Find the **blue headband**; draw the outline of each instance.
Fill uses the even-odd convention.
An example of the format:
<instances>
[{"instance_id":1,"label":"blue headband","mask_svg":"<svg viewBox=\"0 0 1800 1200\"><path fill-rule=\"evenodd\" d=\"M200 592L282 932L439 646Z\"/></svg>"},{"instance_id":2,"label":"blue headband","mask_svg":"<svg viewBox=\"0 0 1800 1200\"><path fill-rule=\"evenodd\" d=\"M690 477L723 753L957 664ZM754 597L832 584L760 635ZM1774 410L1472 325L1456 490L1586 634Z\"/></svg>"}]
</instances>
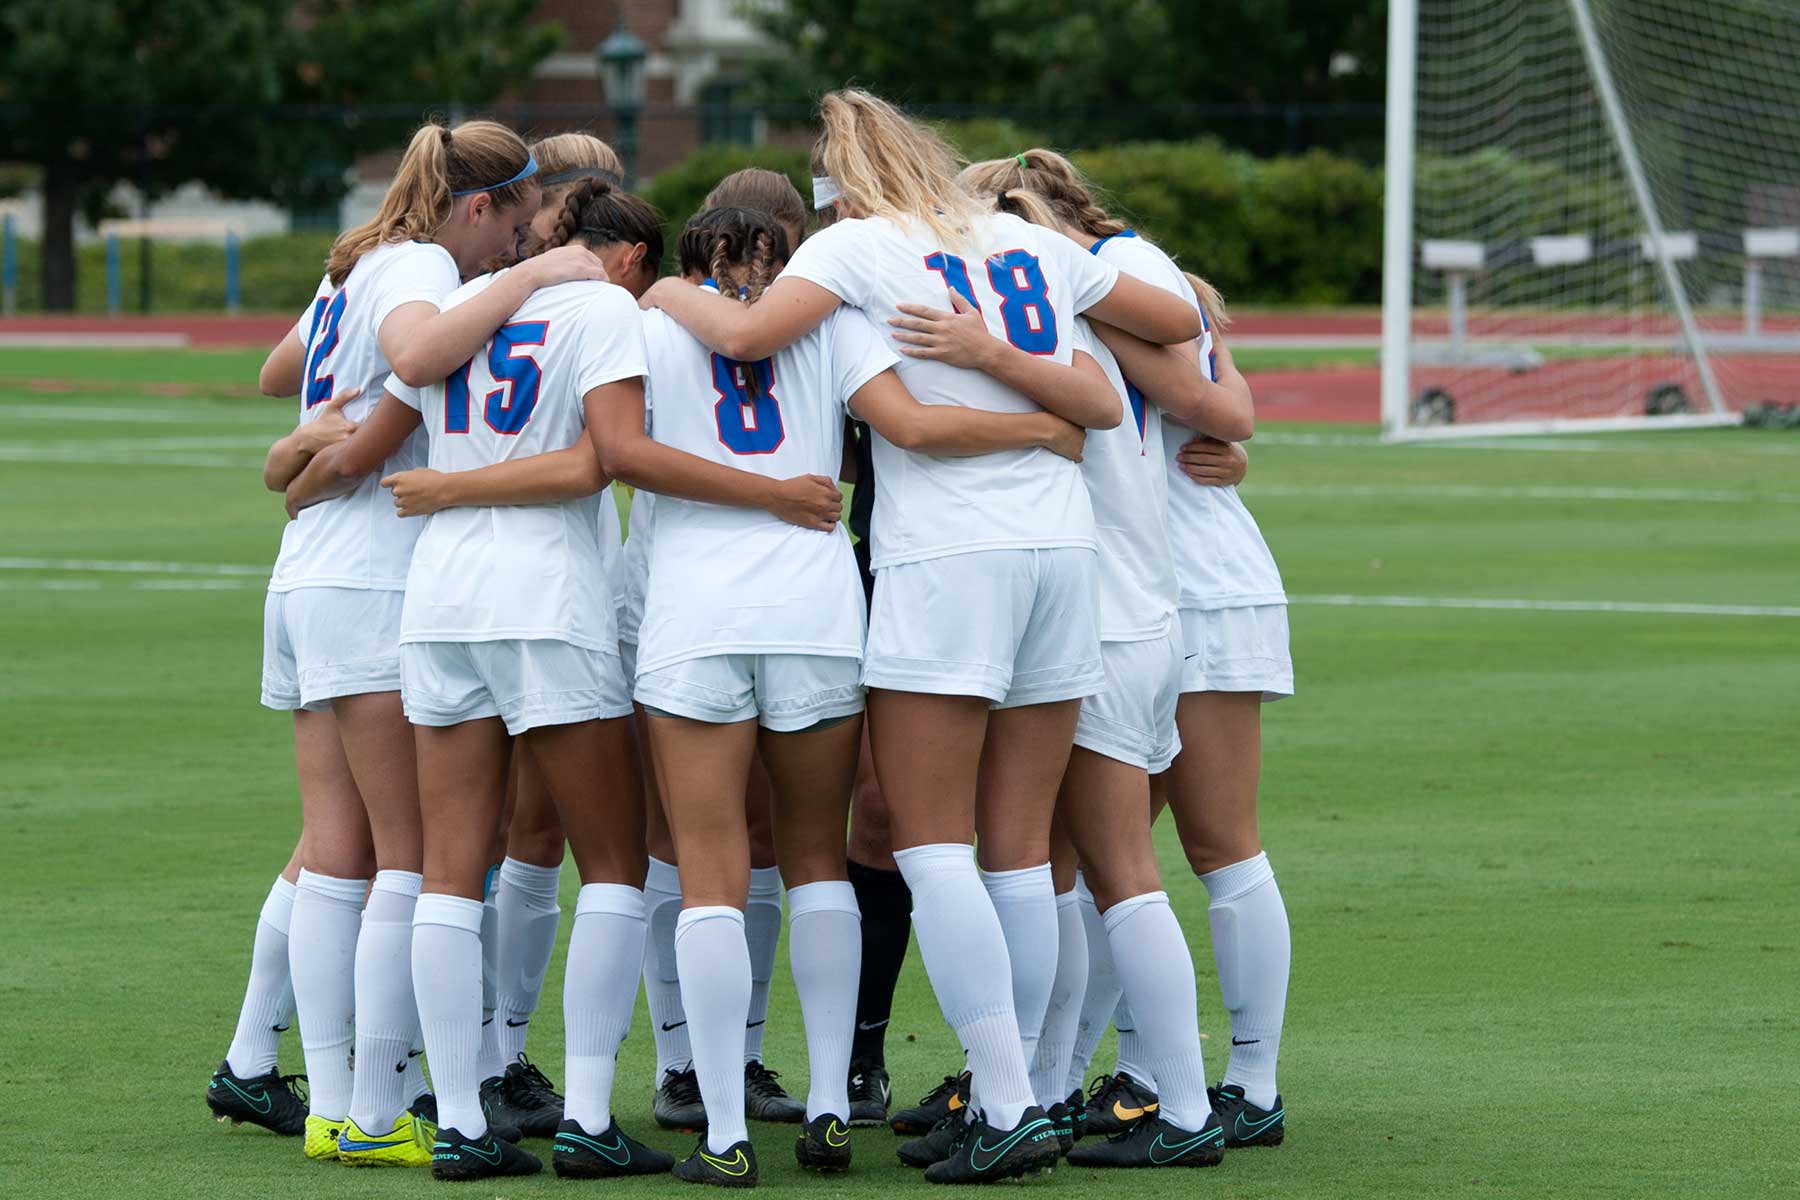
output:
<instances>
[{"instance_id":1,"label":"blue headband","mask_svg":"<svg viewBox=\"0 0 1800 1200\"><path fill-rule=\"evenodd\" d=\"M533 155L528 151L527 161L523 168L512 177L499 183L452 191L451 196L456 197L497 190L530 177L537 172L538 166Z\"/></svg>"}]
</instances>

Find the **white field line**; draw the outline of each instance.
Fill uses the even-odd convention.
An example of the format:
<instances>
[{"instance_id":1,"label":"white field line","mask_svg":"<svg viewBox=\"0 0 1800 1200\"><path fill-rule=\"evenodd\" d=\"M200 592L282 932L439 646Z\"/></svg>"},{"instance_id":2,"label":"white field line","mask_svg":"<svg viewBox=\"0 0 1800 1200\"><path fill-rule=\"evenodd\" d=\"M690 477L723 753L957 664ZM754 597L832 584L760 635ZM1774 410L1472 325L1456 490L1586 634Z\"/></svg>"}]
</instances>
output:
<instances>
[{"instance_id":1,"label":"white field line","mask_svg":"<svg viewBox=\"0 0 1800 1200\"><path fill-rule=\"evenodd\" d=\"M1800 504L1800 493L1689 489L1543 485L1498 486L1445 484L1441 485L1367 484L1324 485L1259 484L1252 480L1245 486L1248 495L1407 497L1473 499L1552 500L1778 504Z\"/></svg>"},{"instance_id":2,"label":"white field line","mask_svg":"<svg viewBox=\"0 0 1800 1200\"><path fill-rule=\"evenodd\" d=\"M135 348L168 349L186 348L189 341L187 334L168 332L57 332L53 331L9 332L0 333L0 348Z\"/></svg>"},{"instance_id":3,"label":"white field line","mask_svg":"<svg viewBox=\"0 0 1800 1200\"><path fill-rule=\"evenodd\" d=\"M232 576L268 578L269 566L215 563L186 563L154 561L69 559L63 558L0 557L0 570L90 572L133 574Z\"/></svg>"},{"instance_id":4,"label":"white field line","mask_svg":"<svg viewBox=\"0 0 1800 1200\"><path fill-rule=\"evenodd\" d=\"M272 428L292 419L293 412L271 406L262 412L245 409L212 409L95 407L77 404L64 405L0 403L0 418L55 421L128 423L254 424Z\"/></svg>"},{"instance_id":5,"label":"white field line","mask_svg":"<svg viewBox=\"0 0 1800 1200\"><path fill-rule=\"evenodd\" d=\"M1618 613L1637 614L1800 618L1800 606L1772 606L1612 601L1573 601L1512 598L1438 597L1328 594L1324 595L1290 595L1289 600L1292 604L1350 607L1431 608L1579 613Z\"/></svg>"},{"instance_id":6,"label":"white field line","mask_svg":"<svg viewBox=\"0 0 1800 1200\"><path fill-rule=\"evenodd\" d=\"M1598 439L1510 437L1456 439L1401 442L1382 442L1376 435L1291 432L1274 430L1257 434L1249 448L1262 444L1319 447L1354 447L1366 449L1494 450L1521 452L1608 453L1656 454L1671 459L1687 454L1800 455L1800 437L1783 442L1776 434L1768 444L1748 444L1740 440L1734 441L1729 448L1687 445L1673 451L1663 446Z\"/></svg>"},{"instance_id":7,"label":"white field line","mask_svg":"<svg viewBox=\"0 0 1800 1200\"><path fill-rule=\"evenodd\" d=\"M49 448L15 444L0 446L0 461L52 465L123 466L153 466L242 470L260 468L265 460L261 457L226 457L211 455L168 452L147 454L123 450L116 451Z\"/></svg>"}]
</instances>

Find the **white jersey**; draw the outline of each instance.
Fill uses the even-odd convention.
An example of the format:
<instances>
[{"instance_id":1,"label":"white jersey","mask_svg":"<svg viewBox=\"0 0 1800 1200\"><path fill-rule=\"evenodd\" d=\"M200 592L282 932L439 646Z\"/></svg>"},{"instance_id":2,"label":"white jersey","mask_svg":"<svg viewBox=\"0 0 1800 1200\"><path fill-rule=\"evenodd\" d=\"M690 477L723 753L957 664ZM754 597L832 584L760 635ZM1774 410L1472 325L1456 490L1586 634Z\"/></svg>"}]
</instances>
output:
<instances>
[{"instance_id":1,"label":"white jersey","mask_svg":"<svg viewBox=\"0 0 1800 1200\"><path fill-rule=\"evenodd\" d=\"M336 289L325 279L295 330L306 348L300 398L301 423L312 422L339 391L361 385L361 395L344 407L344 416L359 423L366 419L381 397L390 369L376 336L382 324L400 305L423 301L440 307L459 284L458 268L448 252L433 243L407 242L382 245L364 254ZM386 463L345 494L309 507L287 524L269 587L272 592L322 586L375 590L403 590L420 522L398 518L392 498L377 482L386 474L424 465L424 434L416 432Z\"/></svg>"},{"instance_id":2,"label":"white jersey","mask_svg":"<svg viewBox=\"0 0 1800 1200\"><path fill-rule=\"evenodd\" d=\"M549 639L608 653L618 652L611 590L599 541L601 496L536 505L447 508L428 517L413 556L402 617L401 643ZM637 306L628 293L609 283L573 282L539 290L515 311L482 351L442 383L421 389L394 387L395 396L419 410L430 439L429 465L437 471L463 471L567 448L587 435L582 397L597 386L646 374ZM497 280L498 274L476 278L450 298L450 304L464 302Z\"/></svg>"},{"instance_id":3,"label":"white jersey","mask_svg":"<svg viewBox=\"0 0 1800 1200\"><path fill-rule=\"evenodd\" d=\"M1185 609L1216 609L1286 603L1285 590L1276 563L1255 521L1234 487L1200 486L1181 471L1175 456L1194 431L1165 416L1164 455L1166 466L1170 540L1180 587L1180 606ZM1204 328L1200 344L1201 361L1210 378L1217 380L1210 325L1193 289L1178 266L1160 249L1129 231L1095 243L1092 252L1146 282L1180 294L1201 311Z\"/></svg>"},{"instance_id":4,"label":"white jersey","mask_svg":"<svg viewBox=\"0 0 1800 1200\"><path fill-rule=\"evenodd\" d=\"M865 313L892 342L889 320L904 301L945 310L951 287L977 303L991 332L1018 347L1065 365L1071 363L1073 317L1103 299L1115 284L1118 272L1062 235L1005 213L978 217L965 248L941 246L927 228L880 218L839 221L801 244L782 274L818 284ZM872 568L990 549L1095 547L1093 515L1078 465L1040 448L964 457L937 457L903 451L877 435L872 450L878 484L872 524ZM898 374L918 401L1011 413L1040 411L1033 401L980 372L902 356Z\"/></svg>"},{"instance_id":5,"label":"white jersey","mask_svg":"<svg viewBox=\"0 0 1800 1200\"><path fill-rule=\"evenodd\" d=\"M714 505L662 494L655 502L647 588L639 637L639 675L690 659L721 654L796 654L861 658L865 633L865 606L852 546L841 524L829 532L802 529L759 509ZM840 307L822 325L768 359L744 364L713 353L663 313L653 312L644 321L654 405L653 435L658 442L723 465L781 480L808 473L834 478L841 467L847 399L868 381L897 363L897 357L861 312Z\"/></svg>"},{"instance_id":6,"label":"white jersey","mask_svg":"<svg viewBox=\"0 0 1800 1200\"><path fill-rule=\"evenodd\" d=\"M598 535L603 565L603 573L615 613L625 604L627 595L623 545L624 529L618 511L613 485L610 481L598 495Z\"/></svg>"},{"instance_id":7,"label":"white jersey","mask_svg":"<svg viewBox=\"0 0 1800 1200\"><path fill-rule=\"evenodd\" d=\"M619 639L634 645L638 643L644 610L654 526L655 494L641 488L634 491L629 514L629 525L622 558L622 571L624 579L624 602L620 614Z\"/></svg>"},{"instance_id":8,"label":"white jersey","mask_svg":"<svg viewBox=\"0 0 1800 1200\"><path fill-rule=\"evenodd\" d=\"M1131 642L1165 636L1174 626L1179 590L1169 539L1167 495L1162 424L1158 411L1124 379L1114 355L1081 318L1074 322L1077 347L1095 358L1125 405L1124 419L1115 429L1089 431L1080 468L1093 506L1100 552L1099 591L1100 636L1103 642Z\"/></svg>"}]
</instances>

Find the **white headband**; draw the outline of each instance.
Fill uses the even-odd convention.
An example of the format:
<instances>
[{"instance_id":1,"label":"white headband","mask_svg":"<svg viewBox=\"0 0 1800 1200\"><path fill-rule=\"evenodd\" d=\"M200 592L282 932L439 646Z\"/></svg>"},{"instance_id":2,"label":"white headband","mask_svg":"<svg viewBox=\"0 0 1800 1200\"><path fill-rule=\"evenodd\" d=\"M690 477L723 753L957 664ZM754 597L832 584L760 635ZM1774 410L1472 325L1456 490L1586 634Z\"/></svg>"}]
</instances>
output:
<instances>
[{"instance_id":1,"label":"white headband","mask_svg":"<svg viewBox=\"0 0 1800 1200\"><path fill-rule=\"evenodd\" d=\"M828 176L815 176L812 180L814 210L819 211L830 207L842 194L835 180Z\"/></svg>"}]
</instances>

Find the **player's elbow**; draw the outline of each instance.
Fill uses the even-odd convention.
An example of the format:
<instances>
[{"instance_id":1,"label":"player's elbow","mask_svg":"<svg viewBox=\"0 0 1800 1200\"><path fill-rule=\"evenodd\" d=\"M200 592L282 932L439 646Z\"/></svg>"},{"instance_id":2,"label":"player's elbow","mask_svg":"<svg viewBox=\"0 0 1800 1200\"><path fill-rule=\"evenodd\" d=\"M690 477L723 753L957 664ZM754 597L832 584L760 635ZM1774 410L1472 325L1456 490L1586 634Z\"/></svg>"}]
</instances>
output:
<instances>
[{"instance_id":1,"label":"player's elbow","mask_svg":"<svg viewBox=\"0 0 1800 1200\"><path fill-rule=\"evenodd\" d=\"M1210 431L1214 437L1222 441L1239 443L1250 441L1254 437L1255 427L1253 414L1248 411L1230 411L1214 424L1214 428Z\"/></svg>"},{"instance_id":2,"label":"player's elbow","mask_svg":"<svg viewBox=\"0 0 1800 1200\"><path fill-rule=\"evenodd\" d=\"M1116 392L1108 385L1103 398L1097 398L1094 407L1093 419L1085 423L1086 429L1105 430L1116 428L1123 420L1124 410Z\"/></svg>"},{"instance_id":3,"label":"player's elbow","mask_svg":"<svg viewBox=\"0 0 1800 1200\"><path fill-rule=\"evenodd\" d=\"M389 364L393 376L410 387L425 387L437 382L442 378L442 374L433 372L426 353L420 348L409 346L391 359Z\"/></svg>"}]
</instances>

